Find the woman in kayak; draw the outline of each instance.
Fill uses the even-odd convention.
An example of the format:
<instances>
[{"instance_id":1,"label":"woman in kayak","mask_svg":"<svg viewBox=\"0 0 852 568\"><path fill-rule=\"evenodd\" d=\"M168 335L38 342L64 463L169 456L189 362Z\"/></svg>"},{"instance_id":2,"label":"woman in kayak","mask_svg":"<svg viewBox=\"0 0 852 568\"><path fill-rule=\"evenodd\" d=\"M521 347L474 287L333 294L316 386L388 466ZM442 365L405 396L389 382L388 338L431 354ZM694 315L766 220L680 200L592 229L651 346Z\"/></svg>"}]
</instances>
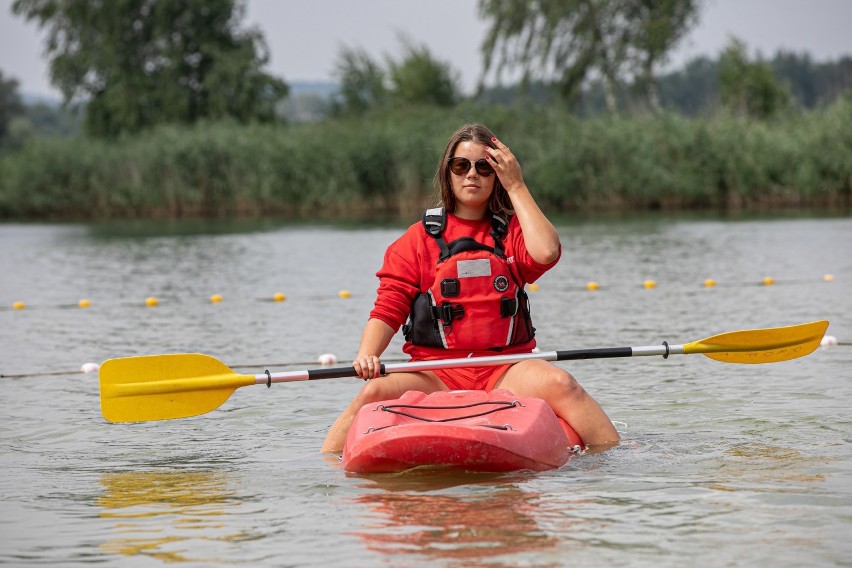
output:
<instances>
[{"instance_id":1,"label":"woman in kayak","mask_svg":"<svg viewBox=\"0 0 852 568\"><path fill-rule=\"evenodd\" d=\"M617 444L620 437L605 412L568 372L544 360L529 359L513 364L380 375L380 358L401 326L407 339L403 349L414 360L486 356L529 352L536 346L524 289L557 263L562 251L557 231L539 208L523 179L520 165L508 147L501 142L482 124L463 125L450 139L435 175L442 207L431 209L386 250L376 301L364 330L353 368L367 383L330 428L321 451L342 452L346 434L363 404L398 398L410 389L427 393L444 390L505 388L516 395L545 399L558 415L571 425L589 447Z\"/></svg>"}]
</instances>

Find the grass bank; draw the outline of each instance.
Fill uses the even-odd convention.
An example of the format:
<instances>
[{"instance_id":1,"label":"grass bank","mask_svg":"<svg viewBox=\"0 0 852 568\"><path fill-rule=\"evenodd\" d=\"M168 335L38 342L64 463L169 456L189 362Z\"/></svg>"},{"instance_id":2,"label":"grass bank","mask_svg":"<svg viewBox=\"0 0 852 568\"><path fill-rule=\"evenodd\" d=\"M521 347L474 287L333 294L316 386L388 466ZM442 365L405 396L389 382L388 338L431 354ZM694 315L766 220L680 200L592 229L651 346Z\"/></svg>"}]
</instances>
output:
<instances>
[{"instance_id":1,"label":"grass bank","mask_svg":"<svg viewBox=\"0 0 852 568\"><path fill-rule=\"evenodd\" d=\"M463 122L480 121L488 124L522 161L525 179L544 208L556 212L639 209L821 207L848 208L852 191L852 96L830 107L765 123L724 116L695 119L669 114L650 116L577 118L557 108L460 107L454 110L418 109L309 124L274 126L203 123L189 127L165 126L134 137L112 141L37 139L18 152L0 159L0 216L7 218L50 218L65 219L212 216L280 214L338 217L376 213L406 215L432 202L432 176L448 136Z\"/></svg>"}]
</instances>

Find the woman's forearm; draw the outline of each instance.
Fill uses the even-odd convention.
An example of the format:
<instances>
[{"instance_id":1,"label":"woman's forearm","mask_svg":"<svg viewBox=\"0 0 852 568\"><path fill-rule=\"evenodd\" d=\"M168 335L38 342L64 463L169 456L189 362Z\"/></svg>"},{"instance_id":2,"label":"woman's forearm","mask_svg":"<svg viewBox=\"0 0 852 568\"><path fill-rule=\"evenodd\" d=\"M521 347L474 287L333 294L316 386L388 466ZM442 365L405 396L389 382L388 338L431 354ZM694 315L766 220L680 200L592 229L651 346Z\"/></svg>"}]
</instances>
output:
<instances>
[{"instance_id":1,"label":"woman's forearm","mask_svg":"<svg viewBox=\"0 0 852 568\"><path fill-rule=\"evenodd\" d=\"M372 318L368 320L363 331L361 340L358 351L359 357L366 356L380 356L386 349L395 334L394 330L382 320Z\"/></svg>"},{"instance_id":2,"label":"woman's forearm","mask_svg":"<svg viewBox=\"0 0 852 568\"><path fill-rule=\"evenodd\" d=\"M526 247L529 253L536 262L546 265L551 263L558 259L560 252L560 242L558 233L552 223L548 220L535 201L525 184L509 193L511 201L522 230Z\"/></svg>"}]
</instances>

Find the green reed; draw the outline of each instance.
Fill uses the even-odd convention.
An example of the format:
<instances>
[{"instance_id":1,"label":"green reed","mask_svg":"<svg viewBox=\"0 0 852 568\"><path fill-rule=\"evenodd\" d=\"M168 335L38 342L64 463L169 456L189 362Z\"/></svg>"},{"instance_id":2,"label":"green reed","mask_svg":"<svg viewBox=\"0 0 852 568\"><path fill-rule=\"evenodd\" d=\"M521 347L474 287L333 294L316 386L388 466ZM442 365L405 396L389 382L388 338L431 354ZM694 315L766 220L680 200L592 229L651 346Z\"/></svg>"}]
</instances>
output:
<instances>
[{"instance_id":1,"label":"green reed","mask_svg":"<svg viewBox=\"0 0 852 568\"><path fill-rule=\"evenodd\" d=\"M432 177L447 138L460 123L484 121L509 145L522 162L525 179L543 206L552 211L677 208L849 207L852 184L852 96L829 107L808 113L791 113L766 123L722 114L706 118L688 118L674 114L578 118L562 109L530 106L486 107L464 104L452 111L424 108L401 110L358 118L289 125L242 125L226 122L160 127L137 136L108 141L89 139L35 139L18 152L0 159L0 216L7 218L56 218L163 217L282 214L338 217L411 213L433 202Z\"/></svg>"}]
</instances>

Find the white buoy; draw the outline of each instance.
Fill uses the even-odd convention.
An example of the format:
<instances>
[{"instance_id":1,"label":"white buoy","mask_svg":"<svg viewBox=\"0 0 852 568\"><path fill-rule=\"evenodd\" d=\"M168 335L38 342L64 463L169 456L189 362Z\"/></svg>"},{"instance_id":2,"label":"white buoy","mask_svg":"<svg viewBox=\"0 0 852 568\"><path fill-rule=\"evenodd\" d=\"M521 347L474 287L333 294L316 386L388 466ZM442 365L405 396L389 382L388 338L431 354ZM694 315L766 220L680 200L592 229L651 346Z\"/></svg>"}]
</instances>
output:
<instances>
[{"instance_id":1,"label":"white buoy","mask_svg":"<svg viewBox=\"0 0 852 568\"><path fill-rule=\"evenodd\" d=\"M320 365L327 366L336 364L338 360L337 359L336 355L330 353L321 354L318 358L318 362Z\"/></svg>"},{"instance_id":2,"label":"white buoy","mask_svg":"<svg viewBox=\"0 0 852 568\"><path fill-rule=\"evenodd\" d=\"M835 336L825 335L822 339L820 345L823 349L827 349L837 345L838 342Z\"/></svg>"},{"instance_id":3,"label":"white buoy","mask_svg":"<svg viewBox=\"0 0 852 568\"><path fill-rule=\"evenodd\" d=\"M81 367L81 373L90 373L99 371L99 366L97 363L90 362L84 363Z\"/></svg>"}]
</instances>

